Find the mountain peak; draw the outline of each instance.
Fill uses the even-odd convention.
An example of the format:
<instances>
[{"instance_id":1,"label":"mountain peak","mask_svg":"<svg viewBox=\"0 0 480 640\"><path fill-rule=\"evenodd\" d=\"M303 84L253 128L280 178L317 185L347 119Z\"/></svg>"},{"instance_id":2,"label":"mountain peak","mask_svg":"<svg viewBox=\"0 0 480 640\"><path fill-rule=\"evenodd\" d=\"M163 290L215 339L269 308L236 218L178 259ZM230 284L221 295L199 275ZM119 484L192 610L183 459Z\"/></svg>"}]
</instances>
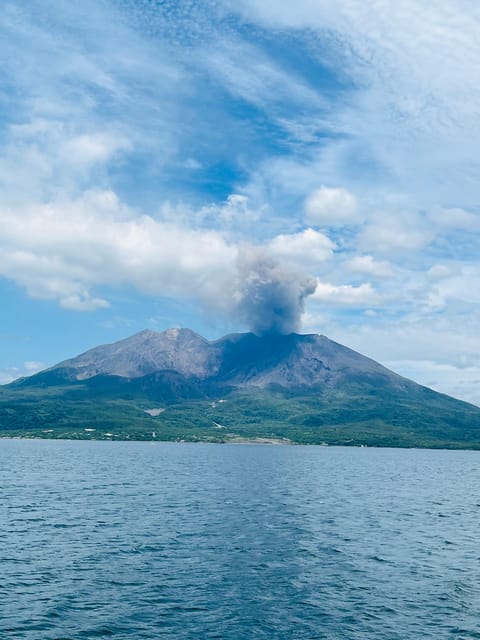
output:
<instances>
[{"instance_id":1,"label":"mountain peak","mask_svg":"<svg viewBox=\"0 0 480 640\"><path fill-rule=\"evenodd\" d=\"M140 331L127 338L127 340L135 337L154 338L163 335L171 339L176 339L180 337L191 336L195 336L199 338L204 339L204 338L194 331L188 328L180 327L173 327L160 332L147 328Z\"/></svg>"},{"instance_id":2,"label":"mountain peak","mask_svg":"<svg viewBox=\"0 0 480 640\"><path fill-rule=\"evenodd\" d=\"M67 369L73 378L79 380L87 379L100 374L113 375L128 378L137 378L161 370L175 370L183 374L196 375L204 374L203 367L204 356L202 352L210 344L206 340L191 330L174 328L163 332L157 332L150 329L146 329L117 342L96 347L78 356L60 363L51 369Z\"/></svg>"},{"instance_id":3,"label":"mountain peak","mask_svg":"<svg viewBox=\"0 0 480 640\"><path fill-rule=\"evenodd\" d=\"M153 330L148 328L146 328L129 337L131 338L138 337L142 337L146 338L151 336L155 336L159 334L159 332Z\"/></svg>"},{"instance_id":4,"label":"mountain peak","mask_svg":"<svg viewBox=\"0 0 480 640\"><path fill-rule=\"evenodd\" d=\"M118 376L126 379L138 378L160 372L173 372L188 379L241 388L250 387L264 388L274 386L285 388L314 387L326 389L334 387L346 381L369 381L369 384L403 386L409 382L374 361L323 336L315 334L270 334L259 336L253 333L241 333L231 334L217 340L209 341L188 328L171 328L161 332L147 329L115 343L99 346L54 367L50 371L64 371L67 379L84 380L100 375Z\"/></svg>"}]
</instances>

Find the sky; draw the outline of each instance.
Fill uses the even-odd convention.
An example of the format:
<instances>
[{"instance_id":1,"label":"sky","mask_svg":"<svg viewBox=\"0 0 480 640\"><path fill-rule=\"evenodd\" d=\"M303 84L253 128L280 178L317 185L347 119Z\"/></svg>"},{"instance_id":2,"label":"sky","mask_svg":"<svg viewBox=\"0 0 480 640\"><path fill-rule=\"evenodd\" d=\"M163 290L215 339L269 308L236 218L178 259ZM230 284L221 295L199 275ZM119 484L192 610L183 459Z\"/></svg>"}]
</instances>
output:
<instances>
[{"instance_id":1,"label":"sky","mask_svg":"<svg viewBox=\"0 0 480 640\"><path fill-rule=\"evenodd\" d=\"M2 302L0 330L0 384L31 373L99 344L112 342L146 328L160 330L184 325L211 339L261 326L246 302L273 273L299 303L292 325L302 333L321 333L375 359L403 375L446 393L480 405L480 158L480 7L467 0L295 0L176 0L29 0L6 0L0 23L0 287Z\"/></svg>"}]
</instances>

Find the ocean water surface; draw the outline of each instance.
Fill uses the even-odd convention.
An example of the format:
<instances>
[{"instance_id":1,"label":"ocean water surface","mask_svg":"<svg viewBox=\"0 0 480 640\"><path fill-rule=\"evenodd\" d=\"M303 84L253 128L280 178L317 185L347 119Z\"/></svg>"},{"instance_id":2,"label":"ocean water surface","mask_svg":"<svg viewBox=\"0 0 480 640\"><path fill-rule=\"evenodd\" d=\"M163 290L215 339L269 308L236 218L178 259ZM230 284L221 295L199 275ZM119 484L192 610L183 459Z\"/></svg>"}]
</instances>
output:
<instances>
[{"instance_id":1,"label":"ocean water surface","mask_svg":"<svg viewBox=\"0 0 480 640\"><path fill-rule=\"evenodd\" d=\"M135 639L318 639L347 640L480 639L480 452L258 445L228 445L0 440L0 567L0 639L71 640L96 638Z\"/></svg>"}]
</instances>

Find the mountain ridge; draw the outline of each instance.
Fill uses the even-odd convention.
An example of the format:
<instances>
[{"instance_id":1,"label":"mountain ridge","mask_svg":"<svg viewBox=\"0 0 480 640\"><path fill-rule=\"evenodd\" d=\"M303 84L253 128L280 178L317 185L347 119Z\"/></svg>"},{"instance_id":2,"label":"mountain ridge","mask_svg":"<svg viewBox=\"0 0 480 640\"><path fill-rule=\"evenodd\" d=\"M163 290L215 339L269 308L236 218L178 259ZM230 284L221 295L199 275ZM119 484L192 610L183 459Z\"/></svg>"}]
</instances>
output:
<instances>
[{"instance_id":1,"label":"mountain ridge","mask_svg":"<svg viewBox=\"0 0 480 640\"><path fill-rule=\"evenodd\" d=\"M398 385L405 384L408 380L371 359L320 334L269 334L265 336L258 336L252 333L233 333L214 340L208 340L189 329L183 328L156 332L148 329L116 342L97 346L25 379L31 384L47 373L64 371L67 379L81 381L100 375L110 375L128 378L138 378L160 371L176 371L187 378L216 379L234 386L266 386L273 384L285 387L327 385L336 384L346 373L377 377L377 383L383 377Z\"/></svg>"},{"instance_id":2,"label":"mountain ridge","mask_svg":"<svg viewBox=\"0 0 480 640\"><path fill-rule=\"evenodd\" d=\"M27 378L20 379L0 389L0 434L24 437L53 437L119 439L151 439L228 442L240 439L271 438L292 443L421 447L480 448L480 408L429 389L397 374L370 358L318 334L269 334L260 336L250 333L231 334L211 341L188 329L170 329L162 333L146 330L117 342L96 347Z\"/></svg>"}]
</instances>

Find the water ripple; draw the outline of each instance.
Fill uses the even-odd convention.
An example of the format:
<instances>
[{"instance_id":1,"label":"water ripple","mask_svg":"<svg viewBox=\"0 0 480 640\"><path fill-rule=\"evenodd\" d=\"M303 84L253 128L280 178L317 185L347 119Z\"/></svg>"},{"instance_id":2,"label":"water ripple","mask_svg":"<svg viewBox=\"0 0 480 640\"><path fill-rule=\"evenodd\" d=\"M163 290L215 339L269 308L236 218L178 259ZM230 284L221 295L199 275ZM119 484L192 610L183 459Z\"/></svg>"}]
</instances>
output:
<instances>
[{"instance_id":1,"label":"water ripple","mask_svg":"<svg viewBox=\"0 0 480 640\"><path fill-rule=\"evenodd\" d=\"M480 478L480 452L382 450L337 448L1 440L0 457L0 564L0 639L73 640L100 638L151 640L160 638L240 640L244 638L354 640L480 639L480 571L478 547L478 489Z\"/></svg>"}]
</instances>

